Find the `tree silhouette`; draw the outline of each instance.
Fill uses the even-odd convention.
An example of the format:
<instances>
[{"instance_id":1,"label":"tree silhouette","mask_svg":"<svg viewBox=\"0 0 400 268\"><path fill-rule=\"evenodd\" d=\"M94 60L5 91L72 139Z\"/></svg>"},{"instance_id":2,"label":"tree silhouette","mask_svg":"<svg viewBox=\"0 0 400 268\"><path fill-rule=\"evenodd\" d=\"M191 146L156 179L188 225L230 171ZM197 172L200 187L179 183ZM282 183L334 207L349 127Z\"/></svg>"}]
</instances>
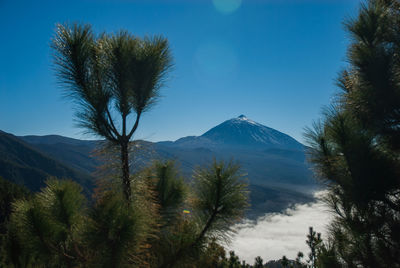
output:
<instances>
[{"instance_id":1,"label":"tree silhouette","mask_svg":"<svg viewBox=\"0 0 400 268\"><path fill-rule=\"evenodd\" d=\"M280 260L281 264L284 268L288 268L289 266L289 262L288 258L284 255L281 260L281 262Z\"/></svg>"},{"instance_id":2,"label":"tree silhouette","mask_svg":"<svg viewBox=\"0 0 400 268\"><path fill-rule=\"evenodd\" d=\"M322 242L321 235L320 233L316 233L313 229L313 227L309 227L309 235L308 233L306 242L308 246L310 249L309 258L308 262L310 263L310 267L313 268L317 267L315 265L317 257L317 252L318 248Z\"/></svg>"},{"instance_id":3,"label":"tree silhouette","mask_svg":"<svg viewBox=\"0 0 400 268\"><path fill-rule=\"evenodd\" d=\"M307 135L311 149L309 158L320 181L326 185L328 190L325 200L334 214L334 219L330 226L330 238L332 242L332 248L326 248L327 254L337 262L350 267L400 267L400 194L399 128L400 116L400 41L400 5L398 0L370 0L362 4L357 18L346 20L345 26L351 37L351 42L348 49L348 67L339 75L338 84L341 90L331 108L326 109L323 122L314 124L313 130L309 130Z\"/></svg>"},{"instance_id":4,"label":"tree silhouette","mask_svg":"<svg viewBox=\"0 0 400 268\"><path fill-rule=\"evenodd\" d=\"M255 258L255 262L253 267L256 268L262 268L264 267L263 260L260 256L258 256Z\"/></svg>"},{"instance_id":5,"label":"tree silhouette","mask_svg":"<svg viewBox=\"0 0 400 268\"><path fill-rule=\"evenodd\" d=\"M305 255L301 252L298 252L297 256L295 260L295 267L298 268L305 268L308 266L302 262L302 260L304 256Z\"/></svg>"},{"instance_id":6,"label":"tree silhouette","mask_svg":"<svg viewBox=\"0 0 400 268\"><path fill-rule=\"evenodd\" d=\"M89 132L104 138L119 148L120 152L122 185L125 197L129 202L131 198L131 193L129 159L129 148L130 142L138 126L142 114L154 104L164 83L172 61L167 40L161 37L146 37L141 39L132 35L127 32L121 31L116 34L103 34L96 36L89 25L75 25L58 25L56 34L53 40L54 58L58 79L66 88L66 95L74 100L78 107L76 117L79 125ZM134 123L129 124L133 114L135 118Z\"/></svg>"},{"instance_id":7,"label":"tree silhouette","mask_svg":"<svg viewBox=\"0 0 400 268\"><path fill-rule=\"evenodd\" d=\"M234 251L230 251L229 253L228 264L228 268L240 268L241 266L239 258L235 253Z\"/></svg>"}]
</instances>

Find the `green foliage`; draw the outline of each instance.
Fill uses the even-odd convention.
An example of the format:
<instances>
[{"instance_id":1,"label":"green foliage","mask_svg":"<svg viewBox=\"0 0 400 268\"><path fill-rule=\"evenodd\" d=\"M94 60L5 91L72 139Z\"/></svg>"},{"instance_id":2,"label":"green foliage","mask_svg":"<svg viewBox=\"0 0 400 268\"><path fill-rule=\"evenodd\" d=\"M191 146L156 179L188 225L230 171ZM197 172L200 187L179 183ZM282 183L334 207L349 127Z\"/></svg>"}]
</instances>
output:
<instances>
[{"instance_id":1,"label":"green foliage","mask_svg":"<svg viewBox=\"0 0 400 268\"><path fill-rule=\"evenodd\" d=\"M148 241L152 248L150 257L148 261L152 267L157 267L165 265L170 262L183 262L178 258L185 258L189 256L174 257L181 255L181 250L187 247L194 241L196 235L199 231L199 227L193 219L192 215L193 211L188 198L189 191L189 187L185 184L183 179L180 175L173 161L155 161L153 165L146 169L143 173L149 187L153 192L153 199L156 205L156 210L154 214L149 216L154 218L156 214L160 216L156 217L157 229L155 236ZM188 251L194 253L192 249Z\"/></svg>"},{"instance_id":2,"label":"green foliage","mask_svg":"<svg viewBox=\"0 0 400 268\"><path fill-rule=\"evenodd\" d=\"M203 232L210 232L214 236L224 238L228 238L231 231L232 225L240 219L248 205L248 198L247 185L239 171L239 166L232 163L226 165L222 162L214 161L212 165L208 168L197 170L194 176L194 189L196 198L194 202L194 207L199 213L199 217L204 225ZM198 239L201 239L205 236L201 233Z\"/></svg>"},{"instance_id":3,"label":"green foliage","mask_svg":"<svg viewBox=\"0 0 400 268\"><path fill-rule=\"evenodd\" d=\"M314 166L319 179L327 185L329 190L325 198L335 216L330 228L329 247L325 245L321 249L321 258L315 262L320 267L337 267L344 264L350 267L400 267L400 200L399 191L400 163L399 159L400 139L399 125L400 121L400 65L399 50L400 30L399 26L400 4L395 0L370 0L361 6L358 17L347 21L345 25L351 37L351 43L348 50L348 58L349 66L339 75L338 84L342 91L332 108L326 111L324 121L314 125L314 129L308 131L307 137L311 146L310 159Z\"/></svg>"},{"instance_id":4,"label":"green foliage","mask_svg":"<svg viewBox=\"0 0 400 268\"><path fill-rule=\"evenodd\" d=\"M97 36L93 33L90 25L59 25L53 41L54 57L57 68L57 74L60 81L67 86L66 94L74 99L81 108L77 115L81 125L94 133L111 141L117 142L120 136L128 134L130 139L131 133L124 130L119 134L110 113L113 108L125 118L134 111L139 117L155 100L171 65L171 57L166 39L158 36L141 39L123 31L113 35L105 34Z\"/></svg>"},{"instance_id":5,"label":"green foliage","mask_svg":"<svg viewBox=\"0 0 400 268\"><path fill-rule=\"evenodd\" d=\"M339 257L336 252L335 249L332 244L327 243L329 244L324 243L319 246L318 251L317 257L315 265L319 268L339 268L343 267L342 263L339 261Z\"/></svg>"},{"instance_id":6,"label":"green foliage","mask_svg":"<svg viewBox=\"0 0 400 268\"><path fill-rule=\"evenodd\" d=\"M112 184L97 191L92 204L88 204L82 194L80 186L70 181L48 180L47 186L29 200L22 199L13 203L13 211L2 249L3 263L11 266L92 267L194 267L229 267L229 260L225 258L225 251L218 243L226 240L232 231L232 225L236 222L246 206L247 192L236 165L215 162L208 168L199 169L195 176L196 180L192 186L186 185L178 173L172 161L154 163L154 165L135 175L135 183L132 187L133 198L129 205L120 188ZM241 267L237 257L237 266L231 267ZM212 210L206 210L210 205Z\"/></svg>"},{"instance_id":7,"label":"green foliage","mask_svg":"<svg viewBox=\"0 0 400 268\"><path fill-rule=\"evenodd\" d=\"M24 187L13 183L6 180L0 177L0 264L3 263L6 265L10 266L14 263L27 263L28 261L23 259L28 257L21 254L22 251L20 243L16 240L16 232L15 227L11 224L9 222L12 211L12 203L20 199L29 199L30 195L29 191ZM7 258L4 256L10 256Z\"/></svg>"},{"instance_id":8,"label":"green foliage","mask_svg":"<svg viewBox=\"0 0 400 268\"><path fill-rule=\"evenodd\" d=\"M333 245L329 239L328 242L324 242L321 237L321 233L316 233L313 229L313 227L309 227L309 233L307 236L306 244L307 244L310 250L309 255L308 253L309 258L305 264L302 260L304 256L303 252L299 252L294 262L293 261L290 267L305 268L309 267L311 268L315 267L322 268L327 268L331 267L333 268L338 267L342 267L342 265L339 261L339 259L335 252Z\"/></svg>"},{"instance_id":9,"label":"green foliage","mask_svg":"<svg viewBox=\"0 0 400 268\"><path fill-rule=\"evenodd\" d=\"M400 96L398 80L400 59L398 53L400 47L399 4L398 0L370 0L361 6L358 17L347 21L345 25L352 41L348 50L348 59L350 66L340 75L339 84L343 90L345 107L362 123L365 128L371 130L381 142L395 150L399 150L400 140L399 124Z\"/></svg>"},{"instance_id":10,"label":"green foliage","mask_svg":"<svg viewBox=\"0 0 400 268\"><path fill-rule=\"evenodd\" d=\"M99 199L90 211L84 236L85 242L90 250L90 265L97 267L125 267L126 265L136 263L141 246L145 240L146 236L146 227L147 222L144 218L143 211L137 209L133 209L128 205L120 194L109 192Z\"/></svg>"},{"instance_id":11,"label":"green foliage","mask_svg":"<svg viewBox=\"0 0 400 268\"><path fill-rule=\"evenodd\" d=\"M215 238L208 244L206 249L202 255L198 263L198 267L208 267L223 268L227 268L228 266L228 261L226 257L226 252L224 248L216 242Z\"/></svg>"},{"instance_id":12,"label":"green foliage","mask_svg":"<svg viewBox=\"0 0 400 268\"><path fill-rule=\"evenodd\" d=\"M64 267L74 265L80 257L79 252L76 250L79 245L79 238L82 233L81 227L83 222L82 212L85 201L81 187L75 183L70 181L60 181L53 179L46 181L47 187L42 192L38 193L30 200L21 199L13 204L13 208L14 212L11 217L6 241L5 262L13 265L17 267L21 265L30 265L39 266L43 265Z\"/></svg>"},{"instance_id":13,"label":"green foliage","mask_svg":"<svg viewBox=\"0 0 400 268\"><path fill-rule=\"evenodd\" d=\"M177 170L173 161L167 161L163 162L155 162L152 167L148 168L148 173L147 175L157 196L156 195L157 202L160 207L160 213L168 225L171 218L175 216L184 209L184 202L187 196L188 188L185 184L183 178L179 174Z\"/></svg>"},{"instance_id":14,"label":"green foliage","mask_svg":"<svg viewBox=\"0 0 400 268\"><path fill-rule=\"evenodd\" d=\"M241 266L239 258L235 253L234 251L230 251L229 253L229 257L227 263L227 267L230 268L240 268Z\"/></svg>"},{"instance_id":15,"label":"green foliage","mask_svg":"<svg viewBox=\"0 0 400 268\"><path fill-rule=\"evenodd\" d=\"M160 267L173 267L181 265L188 262L195 263L208 247L206 246L213 241L224 241L228 240L232 231L232 225L238 221L244 210L247 206L247 198L248 194L242 177L239 173L239 167L231 163L227 164L215 161L207 168L199 168L194 175L194 180L191 191L187 199L184 203L186 208L190 213L186 214L181 211L181 216L176 218L176 222L166 227L166 233L175 240L168 239L168 241L176 241L173 247L169 247L174 250L165 257L165 261Z\"/></svg>"},{"instance_id":16,"label":"green foliage","mask_svg":"<svg viewBox=\"0 0 400 268\"><path fill-rule=\"evenodd\" d=\"M6 225L9 219L10 215L12 211L12 207L11 204L18 199L29 198L30 193L25 187L15 184L4 179L0 176L0 234L4 234L6 231Z\"/></svg>"}]
</instances>

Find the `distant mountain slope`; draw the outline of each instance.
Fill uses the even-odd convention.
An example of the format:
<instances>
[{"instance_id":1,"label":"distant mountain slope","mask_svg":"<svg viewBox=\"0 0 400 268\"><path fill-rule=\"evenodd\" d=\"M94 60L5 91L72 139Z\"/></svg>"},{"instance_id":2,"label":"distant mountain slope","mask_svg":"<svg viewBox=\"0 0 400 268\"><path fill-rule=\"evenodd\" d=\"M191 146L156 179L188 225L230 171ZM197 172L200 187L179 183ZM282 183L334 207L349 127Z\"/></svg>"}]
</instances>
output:
<instances>
[{"instance_id":1,"label":"distant mountain slope","mask_svg":"<svg viewBox=\"0 0 400 268\"><path fill-rule=\"evenodd\" d=\"M173 142L168 141L164 142L159 142L160 145L178 147L188 149L201 147L220 150L221 149L242 149L256 151L271 149L296 150L303 150L304 146L300 143L288 135L248 119L245 115L240 115L239 117L228 120L212 128L200 136L190 136L181 138Z\"/></svg>"},{"instance_id":2,"label":"distant mountain slope","mask_svg":"<svg viewBox=\"0 0 400 268\"><path fill-rule=\"evenodd\" d=\"M191 136L182 138L175 141L169 141L153 143L149 142L139 142L141 150L136 147L137 151L133 153L134 169L144 165L154 159L175 159L186 178L191 178L194 169L199 166L209 164L214 158L238 162L249 179L252 207L249 215L259 215L266 212L277 212L291 204L301 202L307 202L312 199L311 192L316 189L316 184L312 178L312 174L305 158L305 147L294 139L283 133L255 122L242 115L226 121L211 129L200 136ZM57 160L65 166L72 167L87 176L100 164L91 154L100 141L90 141L73 139L54 135L48 136L25 136L20 138L37 150Z\"/></svg>"},{"instance_id":3,"label":"distant mountain slope","mask_svg":"<svg viewBox=\"0 0 400 268\"><path fill-rule=\"evenodd\" d=\"M295 149L302 150L304 146L291 137L283 133L276 130L255 122L249 119L245 115L240 115L239 117L228 120L209 130L201 136L221 145L247 148L247 149L251 148L257 150L270 148L291 149Z\"/></svg>"},{"instance_id":4,"label":"distant mountain slope","mask_svg":"<svg viewBox=\"0 0 400 268\"><path fill-rule=\"evenodd\" d=\"M305 158L305 147L294 139L287 135L278 131L255 122L242 115L238 117L228 120L211 129L200 136L190 136L179 139L174 142L160 142L156 144L156 151L162 155L167 155L180 161L184 172L188 173L197 165L211 161L213 158L238 161L242 167L243 171L247 173L251 184L270 187L270 186L293 190L294 189L304 192L309 192L315 185L311 172Z\"/></svg>"},{"instance_id":5,"label":"distant mountain slope","mask_svg":"<svg viewBox=\"0 0 400 268\"><path fill-rule=\"evenodd\" d=\"M37 136L29 135L31 136L23 136L19 138L28 143L33 147L43 153L56 159L64 164L88 175L95 171L96 167L101 163L93 156L95 148L101 141L89 140L81 140L55 135Z\"/></svg>"},{"instance_id":6,"label":"distant mountain slope","mask_svg":"<svg viewBox=\"0 0 400 268\"><path fill-rule=\"evenodd\" d=\"M185 176L191 176L193 169L197 166L209 163L213 158L236 161L240 163L244 172L248 174L251 184L267 187L280 187L291 190L295 189L304 192L309 192L315 184L309 167L305 159L304 146L289 136L276 130L255 122L242 115L226 121L211 129L200 136L191 136L182 138L173 142L169 141L153 143L145 142L147 149L144 157L147 161L156 158L177 160ZM90 141L73 139L54 135L47 136L25 136L20 138L29 143L35 148L68 166L87 174L91 174L99 163L95 158L91 157L92 153L99 141Z\"/></svg>"},{"instance_id":7,"label":"distant mountain slope","mask_svg":"<svg viewBox=\"0 0 400 268\"><path fill-rule=\"evenodd\" d=\"M44 182L48 177L53 176L60 178L71 179L78 182L87 189L92 188L92 179L86 174L77 171L69 167L68 167L33 148L33 147L14 136L10 134L0 131L0 176L10 181L24 185L35 192L44 186Z\"/></svg>"},{"instance_id":8,"label":"distant mountain slope","mask_svg":"<svg viewBox=\"0 0 400 268\"><path fill-rule=\"evenodd\" d=\"M94 147L100 141L94 140L81 140L62 136L58 135L46 135L42 136L34 135L29 135L25 136L21 136L18 138L20 138L26 142L32 144L45 144L50 145L63 144L77 146L90 146Z\"/></svg>"}]
</instances>

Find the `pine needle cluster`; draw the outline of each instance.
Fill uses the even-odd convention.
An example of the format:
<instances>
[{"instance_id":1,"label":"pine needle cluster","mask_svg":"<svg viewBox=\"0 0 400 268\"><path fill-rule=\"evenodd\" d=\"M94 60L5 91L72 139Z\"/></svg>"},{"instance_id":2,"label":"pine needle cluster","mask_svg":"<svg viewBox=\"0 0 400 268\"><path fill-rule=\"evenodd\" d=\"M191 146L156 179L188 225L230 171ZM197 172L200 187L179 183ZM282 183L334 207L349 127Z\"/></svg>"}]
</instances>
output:
<instances>
[{"instance_id":1,"label":"pine needle cluster","mask_svg":"<svg viewBox=\"0 0 400 268\"><path fill-rule=\"evenodd\" d=\"M187 184L179 174L173 161L158 162L134 175L132 191L134 197L128 205L121 190L111 186L107 190L97 193L92 201L88 201L82 193L82 189L76 182L53 179L48 180L45 188L28 200L24 198L13 203L13 212L8 225L8 231L4 247L9 250L3 250L3 263L11 267L179 267L195 267L204 254L208 253L210 243L226 242L233 231L231 225L238 221L247 205L247 196L246 183L240 174L237 166L231 163L214 162L210 167L199 169L193 177L193 183Z\"/></svg>"},{"instance_id":2,"label":"pine needle cluster","mask_svg":"<svg viewBox=\"0 0 400 268\"><path fill-rule=\"evenodd\" d=\"M325 198L335 217L330 227L330 248L337 261L347 267L400 267L400 154L400 127L400 19L400 2L396 0L370 0L362 4L358 16L346 21L345 26L351 38L347 56L349 66L340 73L337 84L341 90L332 106L325 111L323 121L315 124L313 129L309 129L306 136L311 147L309 159L314 166L318 178L328 187L329 191Z\"/></svg>"}]
</instances>

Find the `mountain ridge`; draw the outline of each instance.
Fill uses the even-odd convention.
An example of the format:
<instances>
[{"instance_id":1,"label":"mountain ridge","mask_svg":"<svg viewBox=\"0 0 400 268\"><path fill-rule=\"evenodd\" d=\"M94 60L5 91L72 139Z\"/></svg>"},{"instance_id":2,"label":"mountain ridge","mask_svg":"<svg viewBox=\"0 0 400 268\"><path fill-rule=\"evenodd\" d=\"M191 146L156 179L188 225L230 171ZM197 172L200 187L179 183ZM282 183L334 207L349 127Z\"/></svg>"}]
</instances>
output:
<instances>
[{"instance_id":1,"label":"mountain ridge","mask_svg":"<svg viewBox=\"0 0 400 268\"><path fill-rule=\"evenodd\" d=\"M227 120L220 124L212 128L202 135L201 136L217 142L220 142L229 145L249 146L261 148L291 148L302 149L303 145L290 136L279 131L256 122L248 118L243 114L237 117Z\"/></svg>"},{"instance_id":2,"label":"mountain ridge","mask_svg":"<svg viewBox=\"0 0 400 268\"><path fill-rule=\"evenodd\" d=\"M174 143L179 144L185 143L189 140L195 139L201 142L216 143L215 132L220 131L220 129L228 124L232 125L240 123L243 127L243 123L257 127L261 127L269 135L278 135L287 141L291 144L298 149L303 149L305 146L287 134L272 128L266 126L256 122L246 117L246 116L242 114L237 117L229 119L211 128L199 136L191 135L179 138L174 141L168 140L156 141L151 143L165 144L166 145ZM95 145L102 140L85 139L81 139L75 138L54 134L47 135L29 135L17 136L26 142L32 144L46 144L53 145L57 143L62 143L72 145L86 145L90 144ZM281 148L284 146L280 144L276 144L276 146L266 146L269 147L277 147ZM255 136L251 137L255 140L260 139L260 137ZM265 140L260 142L266 144ZM276 141L270 141L272 144Z\"/></svg>"},{"instance_id":3,"label":"mountain ridge","mask_svg":"<svg viewBox=\"0 0 400 268\"><path fill-rule=\"evenodd\" d=\"M316 188L316 184L312 178L310 168L306 162L305 153L306 147L288 135L253 121L242 115L241 116L227 120L198 136L188 136L172 141L153 142L138 141L143 149L135 152L135 168L141 169L138 165L145 165L155 159L163 160L168 159L173 159L177 162L184 177L191 178L193 171L199 166L208 165L213 159L238 162L242 168L242 172L246 174L249 179L249 186L252 190L251 196L252 210L248 215L256 215L268 212L278 212L290 204L308 202L313 199L310 194ZM14 137L49 158L54 159L63 166L70 167L86 177L90 177L93 172L101 163L92 156L94 149L103 141L97 140L82 140L56 135L39 136L35 135L30 135L19 137ZM43 177L49 172L43 172L39 177Z\"/></svg>"},{"instance_id":4,"label":"mountain ridge","mask_svg":"<svg viewBox=\"0 0 400 268\"><path fill-rule=\"evenodd\" d=\"M281 186L285 188L289 185L301 186L301 184L310 185L314 183L305 158L305 146L288 135L253 121L241 114L239 117L229 119L214 127L199 136L188 136L172 141L166 141L151 143L146 141L148 150L152 151L151 155L145 157L159 159L173 158L181 163L183 173L190 176L192 171L196 166L209 163L214 158L228 161L235 159L249 175L253 183L265 186ZM19 137L25 141L30 143L43 152L81 171L92 172L98 163L88 156L100 141L90 140L81 140L54 135L32 136Z\"/></svg>"},{"instance_id":5,"label":"mountain ridge","mask_svg":"<svg viewBox=\"0 0 400 268\"><path fill-rule=\"evenodd\" d=\"M6 132L0 131L0 176L13 182L24 185L32 190L36 191L44 186L44 181L50 177L54 177L70 179L74 180L80 183L84 186L88 188L92 187L92 182L90 176L65 165L56 159L49 157L41 151L36 149L33 145L27 143L15 136Z\"/></svg>"},{"instance_id":6,"label":"mountain ridge","mask_svg":"<svg viewBox=\"0 0 400 268\"><path fill-rule=\"evenodd\" d=\"M166 141L156 142L159 144L167 146L178 146L182 148L189 148L193 149L199 147L203 147L211 149L216 148L229 148L233 146L239 148L243 148L255 150L262 150L275 148L278 149L304 150L305 146L293 138L286 134L279 131L256 122L248 118L243 114L237 117L227 120L210 129L201 135L199 136L188 136L180 138L174 141Z\"/></svg>"}]
</instances>

